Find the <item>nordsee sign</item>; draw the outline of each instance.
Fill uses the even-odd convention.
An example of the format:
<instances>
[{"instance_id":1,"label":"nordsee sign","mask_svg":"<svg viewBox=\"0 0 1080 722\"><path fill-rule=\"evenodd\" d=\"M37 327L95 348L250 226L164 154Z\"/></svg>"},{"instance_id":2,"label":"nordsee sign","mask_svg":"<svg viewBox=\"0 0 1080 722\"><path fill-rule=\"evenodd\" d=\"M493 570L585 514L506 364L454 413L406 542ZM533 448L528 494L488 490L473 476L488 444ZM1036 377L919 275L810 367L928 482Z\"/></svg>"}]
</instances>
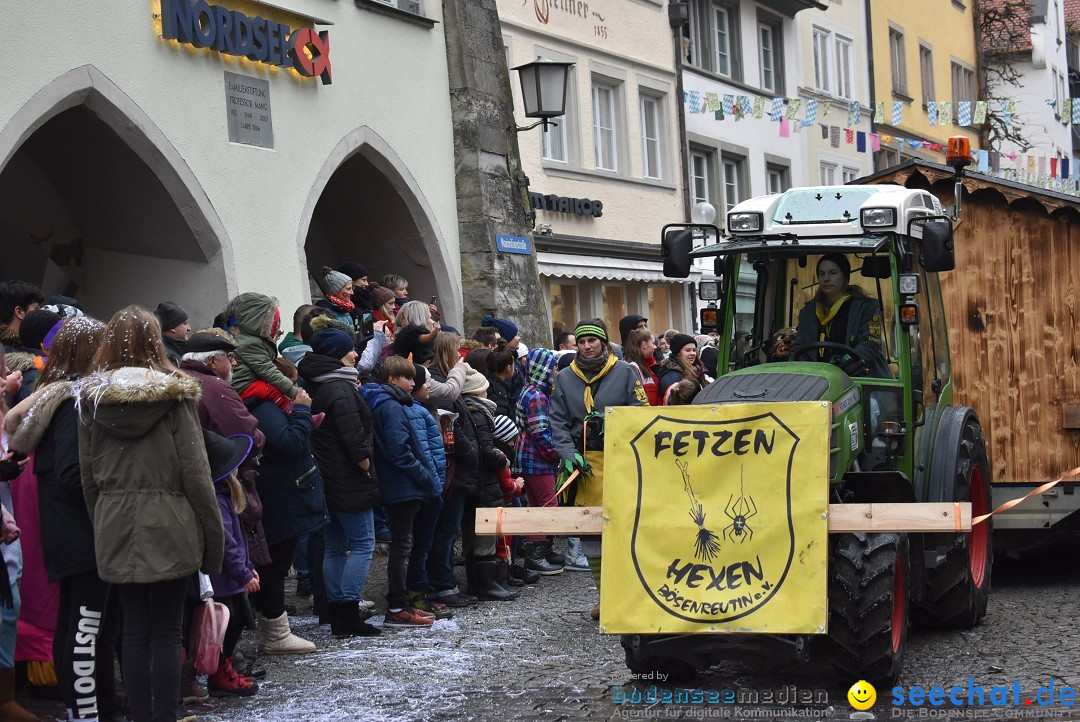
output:
<instances>
[{"instance_id":1,"label":"nordsee sign","mask_svg":"<svg viewBox=\"0 0 1080 722\"><path fill-rule=\"evenodd\" d=\"M510 235L501 235L496 235L496 242L497 250L504 253L509 253L531 255L532 251L532 246L530 238Z\"/></svg>"},{"instance_id":2,"label":"nordsee sign","mask_svg":"<svg viewBox=\"0 0 1080 722\"><path fill-rule=\"evenodd\" d=\"M272 65L290 67L305 77L319 77L323 84L331 84L330 45L327 31L317 32L311 28L292 29L287 25L258 16L250 17L241 12L210 4L203 0L161 0L162 37L201 48L209 48L222 53L246 57L252 60Z\"/></svg>"}]
</instances>

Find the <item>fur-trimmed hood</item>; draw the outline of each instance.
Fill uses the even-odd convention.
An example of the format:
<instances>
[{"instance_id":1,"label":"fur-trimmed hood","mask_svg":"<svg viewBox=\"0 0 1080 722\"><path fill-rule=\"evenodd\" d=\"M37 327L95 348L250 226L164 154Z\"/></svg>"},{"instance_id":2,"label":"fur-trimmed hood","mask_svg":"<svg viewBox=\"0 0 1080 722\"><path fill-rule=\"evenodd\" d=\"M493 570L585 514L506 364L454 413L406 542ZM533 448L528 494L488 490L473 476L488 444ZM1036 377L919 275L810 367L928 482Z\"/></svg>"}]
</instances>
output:
<instances>
[{"instance_id":1,"label":"fur-trimmed hood","mask_svg":"<svg viewBox=\"0 0 1080 722\"><path fill-rule=\"evenodd\" d=\"M234 298L230 304L230 315L235 315L239 333L273 341L271 333L274 321L275 313L278 309L278 302L276 298L253 292L246 292Z\"/></svg>"},{"instance_id":2,"label":"fur-trimmed hood","mask_svg":"<svg viewBox=\"0 0 1080 722\"><path fill-rule=\"evenodd\" d=\"M110 435L137 439L149 432L176 403L187 401L198 402L201 394L201 385L196 379L176 373L166 374L145 368L127 367L104 373L95 373L76 383L77 408L83 421L99 425Z\"/></svg>"},{"instance_id":3,"label":"fur-trimmed hood","mask_svg":"<svg viewBox=\"0 0 1080 722\"><path fill-rule=\"evenodd\" d=\"M17 331L13 331L9 326L0 324L0 345L3 345L6 351L5 356L5 363L10 371L28 371L36 368L34 360L36 355L24 347Z\"/></svg>"},{"instance_id":4,"label":"fur-trimmed hood","mask_svg":"<svg viewBox=\"0 0 1080 722\"><path fill-rule=\"evenodd\" d=\"M9 435L9 447L28 455L35 451L58 409L66 402L75 398L74 381L59 381L48 385L36 391L9 411L4 419L4 429Z\"/></svg>"}]
</instances>

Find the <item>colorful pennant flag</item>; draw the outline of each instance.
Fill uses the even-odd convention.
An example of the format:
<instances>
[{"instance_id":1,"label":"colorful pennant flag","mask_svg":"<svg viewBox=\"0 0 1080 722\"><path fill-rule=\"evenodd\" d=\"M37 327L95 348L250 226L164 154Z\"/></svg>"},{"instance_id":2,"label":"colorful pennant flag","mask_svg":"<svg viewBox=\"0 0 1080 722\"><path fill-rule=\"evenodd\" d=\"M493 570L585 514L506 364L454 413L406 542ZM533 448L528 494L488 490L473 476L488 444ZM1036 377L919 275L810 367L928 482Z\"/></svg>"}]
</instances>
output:
<instances>
[{"instance_id":1,"label":"colorful pennant flag","mask_svg":"<svg viewBox=\"0 0 1080 722\"><path fill-rule=\"evenodd\" d=\"M927 112L929 120L929 125L932 127L937 125L938 115L937 103L934 101L927 101Z\"/></svg>"},{"instance_id":2,"label":"colorful pennant flag","mask_svg":"<svg viewBox=\"0 0 1080 722\"><path fill-rule=\"evenodd\" d=\"M721 108L720 100L718 94L714 92L707 92L706 97L707 107L710 112L714 112Z\"/></svg>"},{"instance_id":3,"label":"colorful pennant flag","mask_svg":"<svg viewBox=\"0 0 1080 722\"><path fill-rule=\"evenodd\" d=\"M877 123L884 123L884 111L885 101L877 101L875 105L874 122Z\"/></svg>"},{"instance_id":4,"label":"colorful pennant flag","mask_svg":"<svg viewBox=\"0 0 1080 722\"><path fill-rule=\"evenodd\" d=\"M780 119L779 136L783 138L790 137L790 121L785 117Z\"/></svg>"},{"instance_id":5,"label":"colorful pennant flag","mask_svg":"<svg viewBox=\"0 0 1080 722\"><path fill-rule=\"evenodd\" d=\"M773 98L769 115L772 122L780 122L783 115L783 98Z\"/></svg>"},{"instance_id":6,"label":"colorful pennant flag","mask_svg":"<svg viewBox=\"0 0 1080 722\"><path fill-rule=\"evenodd\" d=\"M833 102L830 98L830 100L825 100L823 112L823 116L828 116L831 111Z\"/></svg>"},{"instance_id":7,"label":"colorful pennant flag","mask_svg":"<svg viewBox=\"0 0 1080 722\"><path fill-rule=\"evenodd\" d=\"M867 136L866 132L862 131L858 131L856 135L856 142L857 152L862 153L866 153L866 144Z\"/></svg>"},{"instance_id":8,"label":"colorful pennant flag","mask_svg":"<svg viewBox=\"0 0 1080 722\"><path fill-rule=\"evenodd\" d=\"M701 97L699 91L690 91L689 94L688 104L689 108L689 113L697 113L699 112Z\"/></svg>"},{"instance_id":9,"label":"colorful pennant flag","mask_svg":"<svg viewBox=\"0 0 1080 722\"><path fill-rule=\"evenodd\" d=\"M833 148L840 148L840 131L841 129L837 126L829 126L830 138L830 146Z\"/></svg>"},{"instance_id":10,"label":"colorful pennant flag","mask_svg":"<svg viewBox=\"0 0 1080 722\"><path fill-rule=\"evenodd\" d=\"M1073 102L1071 98L1065 98L1062 102L1062 108L1060 114L1061 121L1068 125L1071 123L1072 107Z\"/></svg>"},{"instance_id":11,"label":"colorful pennant flag","mask_svg":"<svg viewBox=\"0 0 1080 722\"><path fill-rule=\"evenodd\" d=\"M753 113L753 117L760 120L763 116L766 98L761 96L757 96L754 98Z\"/></svg>"},{"instance_id":12,"label":"colorful pennant flag","mask_svg":"<svg viewBox=\"0 0 1080 722\"><path fill-rule=\"evenodd\" d=\"M975 108L974 119L975 125L981 125L985 123L988 109L988 101L976 101Z\"/></svg>"},{"instance_id":13,"label":"colorful pennant flag","mask_svg":"<svg viewBox=\"0 0 1080 722\"><path fill-rule=\"evenodd\" d=\"M904 105L903 101L893 101L892 106L891 124L898 127L902 122L903 107Z\"/></svg>"},{"instance_id":14,"label":"colorful pennant flag","mask_svg":"<svg viewBox=\"0 0 1080 722\"><path fill-rule=\"evenodd\" d=\"M730 116L734 114L734 95L730 94L724 94L722 97L722 108L725 114Z\"/></svg>"},{"instance_id":15,"label":"colorful pennant flag","mask_svg":"<svg viewBox=\"0 0 1080 722\"><path fill-rule=\"evenodd\" d=\"M881 143L882 137L878 134L872 132L869 136L870 140L871 151L876 152L880 151L881 147Z\"/></svg>"},{"instance_id":16,"label":"colorful pennant flag","mask_svg":"<svg viewBox=\"0 0 1080 722\"><path fill-rule=\"evenodd\" d=\"M938 110L938 125L952 125L952 101L943 101L939 103Z\"/></svg>"},{"instance_id":17,"label":"colorful pennant flag","mask_svg":"<svg viewBox=\"0 0 1080 722\"><path fill-rule=\"evenodd\" d=\"M849 105L848 121L847 123L848 127L858 125L861 121L862 109L859 101L851 101Z\"/></svg>"},{"instance_id":18,"label":"colorful pennant flag","mask_svg":"<svg viewBox=\"0 0 1080 722\"><path fill-rule=\"evenodd\" d=\"M971 101L961 101L957 103L957 123L962 126L970 126L972 121Z\"/></svg>"},{"instance_id":19,"label":"colorful pennant flag","mask_svg":"<svg viewBox=\"0 0 1080 722\"><path fill-rule=\"evenodd\" d=\"M805 118L802 122L803 127L807 127L812 126L816 121L817 115L818 99L810 99L807 103Z\"/></svg>"},{"instance_id":20,"label":"colorful pennant flag","mask_svg":"<svg viewBox=\"0 0 1080 722\"><path fill-rule=\"evenodd\" d=\"M801 99L793 98L787 100L788 107L787 108L787 119L791 120L795 120L798 112L801 106Z\"/></svg>"},{"instance_id":21,"label":"colorful pennant flag","mask_svg":"<svg viewBox=\"0 0 1080 722\"><path fill-rule=\"evenodd\" d=\"M1074 125L1080 125L1080 98L1071 98L1072 101L1071 106L1071 123Z\"/></svg>"}]
</instances>

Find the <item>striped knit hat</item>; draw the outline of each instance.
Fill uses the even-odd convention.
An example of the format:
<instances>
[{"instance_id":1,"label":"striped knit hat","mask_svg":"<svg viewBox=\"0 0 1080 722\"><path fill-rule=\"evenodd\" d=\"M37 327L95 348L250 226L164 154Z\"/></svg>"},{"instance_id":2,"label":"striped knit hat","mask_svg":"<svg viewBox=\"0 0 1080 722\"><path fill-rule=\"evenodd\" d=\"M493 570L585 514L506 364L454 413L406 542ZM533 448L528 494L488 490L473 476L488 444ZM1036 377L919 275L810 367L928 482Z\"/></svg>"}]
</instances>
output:
<instances>
[{"instance_id":1,"label":"striped knit hat","mask_svg":"<svg viewBox=\"0 0 1080 722\"><path fill-rule=\"evenodd\" d=\"M598 338L606 344L608 340L607 330L600 324L593 321L583 321L577 325L574 331L575 338L579 339L583 336L594 336Z\"/></svg>"}]
</instances>

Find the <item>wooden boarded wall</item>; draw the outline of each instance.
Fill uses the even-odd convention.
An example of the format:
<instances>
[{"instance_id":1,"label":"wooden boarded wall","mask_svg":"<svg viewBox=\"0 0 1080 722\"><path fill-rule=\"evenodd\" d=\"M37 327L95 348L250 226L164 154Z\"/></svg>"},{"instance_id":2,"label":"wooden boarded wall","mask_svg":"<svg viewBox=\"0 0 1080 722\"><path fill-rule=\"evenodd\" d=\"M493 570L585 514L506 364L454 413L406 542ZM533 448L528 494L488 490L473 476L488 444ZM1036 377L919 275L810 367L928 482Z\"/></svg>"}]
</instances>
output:
<instances>
[{"instance_id":1,"label":"wooden boarded wall","mask_svg":"<svg viewBox=\"0 0 1080 722\"><path fill-rule=\"evenodd\" d=\"M947 315L956 403L975 408L988 440L994 482L1049 481L1080 464L1080 429L1065 428L1080 401L1080 213L1073 207L1061 207L1049 213L1042 203L1029 196L1010 201L999 191L986 187L965 194L962 220L956 229L956 270L941 275ZM922 175L908 177L908 187L929 187L947 208L952 206L952 181L940 181L930 186Z\"/></svg>"}]
</instances>

